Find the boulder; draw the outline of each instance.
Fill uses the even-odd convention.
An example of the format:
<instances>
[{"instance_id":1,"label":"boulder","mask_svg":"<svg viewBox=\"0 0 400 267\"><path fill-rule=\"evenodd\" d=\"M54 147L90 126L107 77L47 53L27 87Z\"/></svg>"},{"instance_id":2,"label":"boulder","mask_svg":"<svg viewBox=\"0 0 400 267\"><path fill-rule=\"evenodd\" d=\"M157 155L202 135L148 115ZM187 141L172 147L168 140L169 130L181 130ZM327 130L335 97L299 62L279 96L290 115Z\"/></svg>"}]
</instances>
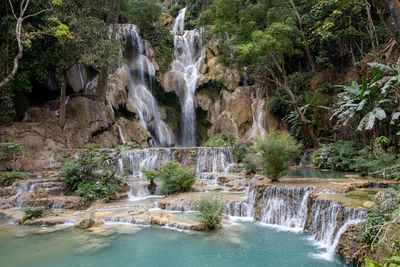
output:
<instances>
[{"instance_id":1,"label":"boulder","mask_svg":"<svg viewBox=\"0 0 400 267\"><path fill-rule=\"evenodd\" d=\"M128 73L126 69L127 68L119 68L113 73L115 74L110 75L108 85L107 98L115 110L118 110L120 106L125 106L127 102L128 96L128 91L127 89L128 85L128 81L127 77Z\"/></svg>"},{"instance_id":2,"label":"boulder","mask_svg":"<svg viewBox=\"0 0 400 267\"><path fill-rule=\"evenodd\" d=\"M68 85L72 88L74 92L78 92L82 90L85 86L88 81L87 73L86 72L85 67L81 64L80 63L73 65L71 68L66 71L66 81Z\"/></svg>"}]
</instances>

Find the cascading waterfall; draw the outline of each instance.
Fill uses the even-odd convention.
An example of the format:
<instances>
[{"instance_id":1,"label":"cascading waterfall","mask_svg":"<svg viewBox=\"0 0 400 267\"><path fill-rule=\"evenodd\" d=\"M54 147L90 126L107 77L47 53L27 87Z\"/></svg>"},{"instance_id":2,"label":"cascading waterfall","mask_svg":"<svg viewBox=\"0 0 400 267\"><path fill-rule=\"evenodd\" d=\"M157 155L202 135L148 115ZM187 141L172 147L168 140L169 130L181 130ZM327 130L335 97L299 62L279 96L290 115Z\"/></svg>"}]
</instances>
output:
<instances>
[{"instance_id":1,"label":"cascading waterfall","mask_svg":"<svg viewBox=\"0 0 400 267\"><path fill-rule=\"evenodd\" d=\"M200 147L198 148L157 148L138 150L126 151L122 153L122 158L119 159L119 167L121 172L125 169L130 169L133 176L142 177L141 168L150 169L154 169L159 170L163 164L174 159L182 165L189 167L196 170L198 174L204 172L225 172L231 166L235 164L233 153L231 148L212 148Z\"/></svg>"},{"instance_id":2,"label":"cascading waterfall","mask_svg":"<svg viewBox=\"0 0 400 267\"><path fill-rule=\"evenodd\" d=\"M197 173L208 172L228 172L230 166L235 165L235 162L232 150L231 148L202 148L198 150L197 158L196 171Z\"/></svg>"},{"instance_id":3,"label":"cascading waterfall","mask_svg":"<svg viewBox=\"0 0 400 267\"><path fill-rule=\"evenodd\" d=\"M264 191L263 200L263 206L261 212L261 221L266 224L277 225L289 228L296 231L303 231L307 216L307 200L312 188L302 187L294 187L272 186Z\"/></svg>"},{"instance_id":4,"label":"cascading waterfall","mask_svg":"<svg viewBox=\"0 0 400 267\"><path fill-rule=\"evenodd\" d=\"M181 133L182 143L183 146L196 146L196 127L194 103L194 97L197 81L200 75L200 69L204 55L204 50L201 46L202 38L202 31L192 30L188 31L184 31L184 21L186 13L186 8L180 9L180 12L176 19L171 33L174 35L174 60L172 64L172 70L181 74L185 81L184 96L181 100L182 104L182 129Z\"/></svg>"},{"instance_id":5,"label":"cascading waterfall","mask_svg":"<svg viewBox=\"0 0 400 267\"><path fill-rule=\"evenodd\" d=\"M143 42L139 35L138 28L134 25L128 24L120 25L119 34L127 41L127 45L125 55L128 59L128 63L124 67L128 68L130 75L128 75L128 85L129 89L128 100L137 110L141 124L146 130L150 131L155 138L158 144L162 146L171 146L174 142L174 137L171 131L165 122L161 118L160 111L155 98L150 91L154 83L155 71L154 66L148 58L148 52L147 43L145 43L145 47L143 47Z\"/></svg>"},{"instance_id":6,"label":"cascading waterfall","mask_svg":"<svg viewBox=\"0 0 400 267\"><path fill-rule=\"evenodd\" d=\"M126 140L122 132L121 126L118 125L119 134L122 142L124 145L126 142Z\"/></svg>"}]
</instances>

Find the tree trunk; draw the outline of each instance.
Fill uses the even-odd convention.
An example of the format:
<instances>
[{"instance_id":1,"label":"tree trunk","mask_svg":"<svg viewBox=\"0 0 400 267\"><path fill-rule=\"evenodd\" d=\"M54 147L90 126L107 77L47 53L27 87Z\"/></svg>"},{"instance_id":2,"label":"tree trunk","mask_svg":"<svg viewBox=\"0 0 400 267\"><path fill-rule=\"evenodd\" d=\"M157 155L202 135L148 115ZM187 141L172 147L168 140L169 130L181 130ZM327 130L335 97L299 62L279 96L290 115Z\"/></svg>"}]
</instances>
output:
<instances>
[{"instance_id":1,"label":"tree trunk","mask_svg":"<svg viewBox=\"0 0 400 267\"><path fill-rule=\"evenodd\" d=\"M302 22L301 17L297 10L296 6L293 0L290 0L290 3L295 12L296 16L299 26L300 33L302 40L307 56L312 72L313 73L317 72L316 71L316 65L313 57L309 48L309 46L305 37L305 35L302 26Z\"/></svg>"},{"instance_id":2,"label":"tree trunk","mask_svg":"<svg viewBox=\"0 0 400 267\"><path fill-rule=\"evenodd\" d=\"M20 19L17 19L16 30L15 29L18 48L18 52L16 56L14 58L13 64L13 68L11 72L0 82L0 91L12 80L16 73L18 68L19 62L19 61L22 57L23 53L23 49L21 37L21 31L23 19L22 18L18 18Z\"/></svg>"},{"instance_id":3,"label":"tree trunk","mask_svg":"<svg viewBox=\"0 0 400 267\"><path fill-rule=\"evenodd\" d=\"M383 23L393 37L400 46L400 1L398 0L373 0L373 3Z\"/></svg>"},{"instance_id":4,"label":"tree trunk","mask_svg":"<svg viewBox=\"0 0 400 267\"><path fill-rule=\"evenodd\" d=\"M368 1L369 0L365 0L365 6L367 13L369 29L368 31L370 36L371 43L374 55L376 55L377 50L377 46L379 45L377 36L376 35L376 30L372 19L371 12L370 13L371 6Z\"/></svg>"},{"instance_id":5,"label":"tree trunk","mask_svg":"<svg viewBox=\"0 0 400 267\"><path fill-rule=\"evenodd\" d=\"M64 128L65 122L65 109L66 91L66 85L65 76L63 72L61 82L61 90L60 101L59 118L60 127L63 128Z\"/></svg>"},{"instance_id":6,"label":"tree trunk","mask_svg":"<svg viewBox=\"0 0 400 267\"><path fill-rule=\"evenodd\" d=\"M106 67L101 70L98 76L98 81L96 90L96 94L102 99L105 100L108 87L108 75L109 69L107 65ZM111 19L111 17L113 13L113 8L114 2L115 1L111 0L107 3L109 4L108 10L109 8L106 19L106 29L103 34L104 38L104 39L108 39L109 33L109 27Z\"/></svg>"}]
</instances>

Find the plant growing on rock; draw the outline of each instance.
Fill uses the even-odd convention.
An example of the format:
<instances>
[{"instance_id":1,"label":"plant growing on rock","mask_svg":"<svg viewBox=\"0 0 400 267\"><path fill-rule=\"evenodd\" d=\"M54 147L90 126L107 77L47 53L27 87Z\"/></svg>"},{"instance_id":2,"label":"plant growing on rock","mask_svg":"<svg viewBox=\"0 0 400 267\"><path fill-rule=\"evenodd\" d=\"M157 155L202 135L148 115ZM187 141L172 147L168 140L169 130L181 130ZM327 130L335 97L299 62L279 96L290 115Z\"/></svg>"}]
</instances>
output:
<instances>
[{"instance_id":1,"label":"plant growing on rock","mask_svg":"<svg viewBox=\"0 0 400 267\"><path fill-rule=\"evenodd\" d=\"M195 182L195 178L196 176L195 172L194 172L189 169L181 167L179 163L175 161L169 161L162 166L158 176L162 182L161 185L161 193L169 195L172 194L189 191ZM156 173L151 173L154 174Z\"/></svg>"},{"instance_id":2,"label":"plant growing on rock","mask_svg":"<svg viewBox=\"0 0 400 267\"><path fill-rule=\"evenodd\" d=\"M235 141L235 136L231 133L218 133L206 141L203 145L205 147L232 147L233 152L239 162L241 162L247 154L248 150L241 142Z\"/></svg>"},{"instance_id":3,"label":"plant growing on rock","mask_svg":"<svg viewBox=\"0 0 400 267\"><path fill-rule=\"evenodd\" d=\"M26 206L28 207L25 207L25 214L23 220L22 218L22 223L23 223L27 220L34 220L43 216L43 212L45 208L46 207L41 206L37 207Z\"/></svg>"},{"instance_id":4,"label":"plant growing on rock","mask_svg":"<svg viewBox=\"0 0 400 267\"><path fill-rule=\"evenodd\" d=\"M0 181L0 185L3 186L7 186L11 185L14 180L19 179L24 179L27 177L25 172L21 172L13 171L12 172L5 174L2 175Z\"/></svg>"},{"instance_id":5,"label":"plant growing on rock","mask_svg":"<svg viewBox=\"0 0 400 267\"><path fill-rule=\"evenodd\" d=\"M276 132L272 132L267 134L262 138L256 140L256 144L255 149L260 155L259 161L265 175L270 178L272 182L278 182L280 177L282 176L282 172L288 169L290 161L294 160L299 154L299 151L301 147L294 138L289 135L280 135Z\"/></svg>"},{"instance_id":6,"label":"plant growing on rock","mask_svg":"<svg viewBox=\"0 0 400 267\"><path fill-rule=\"evenodd\" d=\"M63 185L67 194L73 192L82 197L83 204L87 205L98 199L111 198L122 189L122 182L115 169L111 168L116 162L114 155L109 151L97 151L91 148L80 151L78 158L70 162L66 163L62 166L58 175L58 179L63 179Z\"/></svg>"},{"instance_id":7,"label":"plant growing on rock","mask_svg":"<svg viewBox=\"0 0 400 267\"><path fill-rule=\"evenodd\" d=\"M12 165L18 158L20 156L24 154L23 148L23 144L15 141L12 142L0 143L0 161L1 165L0 169L4 168L6 170L10 170Z\"/></svg>"},{"instance_id":8,"label":"plant growing on rock","mask_svg":"<svg viewBox=\"0 0 400 267\"><path fill-rule=\"evenodd\" d=\"M157 186L155 182L153 181L158 178L160 174L159 172L155 170L141 169L141 171L146 179L150 182L149 191L152 194L154 194L156 190Z\"/></svg>"},{"instance_id":9,"label":"plant growing on rock","mask_svg":"<svg viewBox=\"0 0 400 267\"><path fill-rule=\"evenodd\" d=\"M202 224L207 225L208 229L212 230L216 228L220 224L223 217L223 212L227 203L217 199L217 195L205 195L195 202L195 209L199 212L196 216Z\"/></svg>"},{"instance_id":10,"label":"plant growing on rock","mask_svg":"<svg viewBox=\"0 0 400 267\"><path fill-rule=\"evenodd\" d=\"M258 168L257 161L258 163L258 158L256 154L252 152L250 152L245 156L243 162L242 160L242 165L245 170L247 175L255 174Z\"/></svg>"}]
</instances>

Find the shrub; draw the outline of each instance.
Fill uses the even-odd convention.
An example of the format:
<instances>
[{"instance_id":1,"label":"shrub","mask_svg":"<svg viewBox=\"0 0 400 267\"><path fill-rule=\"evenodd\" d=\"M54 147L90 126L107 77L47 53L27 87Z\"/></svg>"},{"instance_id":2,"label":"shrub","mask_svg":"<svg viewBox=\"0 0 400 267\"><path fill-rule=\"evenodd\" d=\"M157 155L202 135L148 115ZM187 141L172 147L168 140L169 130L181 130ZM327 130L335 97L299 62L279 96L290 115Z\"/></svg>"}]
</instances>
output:
<instances>
[{"instance_id":1,"label":"shrub","mask_svg":"<svg viewBox=\"0 0 400 267\"><path fill-rule=\"evenodd\" d=\"M256 141L256 150L260 155L260 164L263 170L265 175L269 177L273 182L277 182L281 176L283 171L288 169L290 161L294 160L299 154L300 146L294 138L289 135L280 135L275 132L270 132L272 133L266 134L264 138L258 139Z\"/></svg>"},{"instance_id":2,"label":"shrub","mask_svg":"<svg viewBox=\"0 0 400 267\"><path fill-rule=\"evenodd\" d=\"M24 153L23 148L23 144L15 141L12 142L0 143L0 164L5 168L3 169L9 170L12 164L12 163L16 161L18 157ZM0 167L1 170L3 168L1 167Z\"/></svg>"},{"instance_id":3,"label":"shrub","mask_svg":"<svg viewBox=\"0 0 400 267\"><path fill-rule=\"evenodd\" d=\"M364 174L374 175L376 176L383 175L383 169L393 166L400 165L400 161L396 159L396 154L390 151L387 152L380 148L373 150L366 149L360 150L357 157L355 157L352 167L353 170L360 172ZM391 178L396 178L396 179L400 178L399 168L394 168L387 171L386 175Z\"/></svg>"},{"instance_id":4,"label":"shrub","mask_svg":"<svg viewBox=\"0 0 400 267\"><path fill-rule=\"evenodd\" d=\"M161 167L161 171L159 173L159 177L162 182L161 185L161 193L168 195L181 192L186 192L190 190L195 181L196 173L188 169L181 167L179 163L174 161L171 161L166 163Z\"/></svg>"},{"instance_id":5,"label":"shrub","mask_svg":"<svg viewBox=\"0 0 400 267\"><path fill-rule=\"evenodd\" d=\"M140 147L138 143L135 141L130 141L115 148L116 152L119 152L117 153L127 150L135 149Z\"/></svg>"},{"instance_id":6,"label":"shrub","mask_svg":"<svg viewBox=\"0 0 400 267\"><path fill-rule=\"evenodd\" d=\"M43 212L45 208L45 207L42 206L38 207L34 207L28 206L26 207L25 208L25 214L23 219L22 222L23 223L27 220L33 220L39 218L40 218L43 216Z\"/></svg>"},{"instance_id":7,"label":"shrub","mask_svg":"<svg viewBox=\"0 0 400 267\"><path fill-rule=\"evenodd\" d=\"M21 172L13 171L7 174L3 174L1 177L0 185L3 186L7 186L11 185L12 182L17 179L23 179L27 177L25 172Z\"/></svg>"},{"instance_id":8,"label":"shrub","mask_svg":"<svg viewBox=\"0 0 400 267\"><path fill-rule=\"evenodd\" d=\"M322 146L313 153L312 157L312 161L313 165L317 168L330 169L337 171L350 171L354 170L352 166L355 162L355 158L357 157L361 147L358 143L351 141L342 141L337 143L327 144Z\"/></svg>"},{"instance_id":9,"label":"shrub","mask_svg":"<svg viewBox=\"0 0 400 267\"><path fill-rule=\"evenodd\" d=\"M231 133L226 134L224 133L218 133L206 141L203 145L205 147L232 147L232 145L234 142L234 135Z\"/></svg>"},{"instance_id":10,"label":"shrub","mask_svg":"<svg viewBox=\"0 0 400 267\"><path fill-rule=\"evenodd\" d=\"M178 4L175 4L171 6L169 10L169 12L173 17L177 17L177 14L178 16L180 10L183 8L182 6Z\"/></svg>"},{"instance_id":11,"label":"shrub","mask_svg":"<svg viewBox=\"0 0 400 267\"><path fill-rule=\"evenodd\" d=\"M255 153L248 153L245 157L242 163L243 168L246 170L246 175L255 174L258 168L257 163L257 157Z\"/></svg>"},{"instance_id":12,"label":"shrub","mask_svg":"<svg viewBox=\"0 0 400 267\"><path fill-rule=\"evenodd\" d=\"M199 212L196 216L202 224L206 225L210 230L214 229L220 224L223 217L223 211L226 205L226 203L222 201L217 199L216 196L205 195L200 198L201 199L195 202L195 209Z\"/></svg>"},{"instance_id":13,"label":"shrub","mask_svg":"<svg viewBox=\"0 0 400 267\"><path fill-rule=\"evenodd\" d=\"M247 154L248 150L244 145L240 142L235 141L235 136L231 133L226 134L224 133L218 133L206 141L203 145L205 147L232 147L233 152L239 163L240 162L241 162Z\"/></svg>"},{"instance_id":14,"label":"shrub","mask_svg":"<svg viewBox=\"0 0 400 267\"><path fill-rule=\"evenodd\" d=\"M78 158L70 162L66 163L62 166L58 175L58 179L63 179L63 186L67 193L73 192L82 197L82 202L86 205L98 199L110 198L122 189L122 181L116 174L116 170L109 167L115 164L116 159L110 151L96 151L91 148L82 151L78 154Z\"/></svg>"}]
</instances>

